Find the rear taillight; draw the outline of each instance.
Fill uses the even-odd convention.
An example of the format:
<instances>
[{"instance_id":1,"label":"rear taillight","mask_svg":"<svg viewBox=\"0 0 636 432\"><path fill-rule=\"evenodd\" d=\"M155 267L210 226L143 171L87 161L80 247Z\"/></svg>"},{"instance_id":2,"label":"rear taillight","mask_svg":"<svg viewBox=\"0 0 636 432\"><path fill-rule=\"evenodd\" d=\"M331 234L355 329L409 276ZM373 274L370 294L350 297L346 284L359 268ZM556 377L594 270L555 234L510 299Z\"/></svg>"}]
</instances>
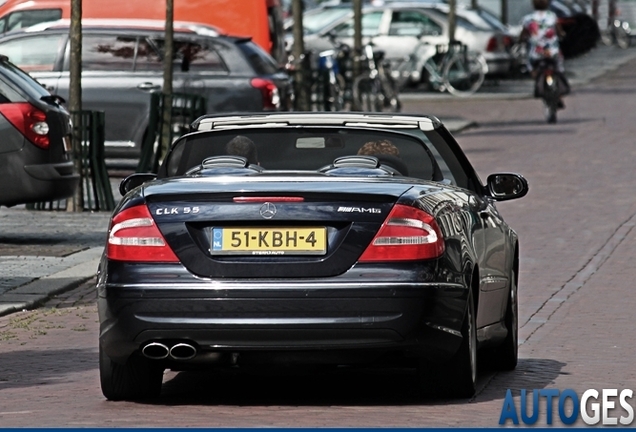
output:
<instances>
[{"instance_id":1,"label":"rear taillight","mask_svg":"<svg viewBox=\"0 0 636 432\"><path fill-rule=\"evenodd\" d=\"M503 44L506 49L509 49L514 45L514 41L512 37L505 35L507 36L503 36Z\"/></svg>"},{"instance_id":2,"label":"rear taillight","mask_svg":"<svg viewBox=\"0 0 636 432\"><path fill-rule=\"evenodd\" d=\"M0 113L18 130L31 142L42 149L48 149L50 145L49 134L49 126L46 120L46 113L38 109L29 103L25 102L23 103L12 103L0 104Z\"/></svg>"},{"instance_id":3,"label":"rear taillight","mask_svg":"<svg viewBox=\"0 0 636 432\"><path fill-rule=\"evenodd\" d=\"M493 52L498 51L499 47L499 43L496 36L494 36L489 39L486 49L487 52Z\"/></svg>"},{"instance_id":4,"label":"rear taillight","mask_svg":"<svg viewBox=\"0 0 636 432\"><path fill-rule=\"evenodd\" d=\"M278 89L274 82L270 80L261 78L253 78L251 81L251 86L259 90L260 90L263 98L263 108L267 110L275 110L279 109L280 105L280 94Z\"/></svg>"},{"instance_id":5,"label":"rear taillight","mask_svg":"<svg viewBox=\"0 0 636 432\"><path fill-rule=\"evenodd\" d=\"M419 209L397 203L392 210L371 243L360 257L359 262L398 261L405 261L431 259L441 256L445 251L444 239L437 223L431 215Z\"/></svg>"},{"instance_id":6,"label":"rear taillight","mask_svg":"<svg viewBox=\"0 0 636 432\"><path fill-rule=\"evenodd\" d=\"M112 260L139 262L179 262L178 258L167 244L163 236L157 227L146 205L139 205L125 210L113 217L107 243L107 257Z\"/></svg>"}]
</instances>

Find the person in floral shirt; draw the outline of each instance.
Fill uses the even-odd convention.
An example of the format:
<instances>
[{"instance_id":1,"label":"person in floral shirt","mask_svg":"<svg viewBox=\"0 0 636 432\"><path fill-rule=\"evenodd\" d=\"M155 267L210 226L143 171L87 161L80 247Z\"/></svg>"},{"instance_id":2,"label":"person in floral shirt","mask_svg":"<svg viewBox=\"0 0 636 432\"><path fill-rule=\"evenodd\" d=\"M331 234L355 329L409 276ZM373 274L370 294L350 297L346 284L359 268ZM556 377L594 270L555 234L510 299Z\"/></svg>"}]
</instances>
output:
<instances>
[{"instance_id":1,"label":"person in floral shirt","mask_svg":"<svg viewBox=\"0 0 636 432\"><path fill-rule=\"evenodd\" d=\"M569 85L564 75L564 64L559 45L559 37L563 37L564 33L558 21L556 14L549 10L549 0L533 0L534 12L524 17L522 21L522 31L520 37L521 41L527 42L527 58L528 68L534 78L537 78L534 68L535 63L540 60L546 58L551 58L555 60L559 74L564 86L564 93L569 93Z\"/></svg>"}]
</instances>

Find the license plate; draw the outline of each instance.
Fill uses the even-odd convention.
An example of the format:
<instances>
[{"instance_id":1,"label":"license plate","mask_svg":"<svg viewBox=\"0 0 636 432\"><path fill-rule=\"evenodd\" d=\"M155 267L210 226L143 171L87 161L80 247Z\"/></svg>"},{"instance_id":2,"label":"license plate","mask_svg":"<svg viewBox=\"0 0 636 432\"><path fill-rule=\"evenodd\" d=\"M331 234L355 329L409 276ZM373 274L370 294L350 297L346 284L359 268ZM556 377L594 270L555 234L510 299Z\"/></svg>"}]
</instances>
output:
<instances>
[{"instance_id":1,"label":"license plate","mask_svg":"<svg viewBox=\"0 0 636 432\"><path fill-rule=\"evenodd\" d=\"M284 228L241 228L215 227L210 230L210 253L214 255L320 255L326 254L326 227Z\"/></svg>"}]
</instances>

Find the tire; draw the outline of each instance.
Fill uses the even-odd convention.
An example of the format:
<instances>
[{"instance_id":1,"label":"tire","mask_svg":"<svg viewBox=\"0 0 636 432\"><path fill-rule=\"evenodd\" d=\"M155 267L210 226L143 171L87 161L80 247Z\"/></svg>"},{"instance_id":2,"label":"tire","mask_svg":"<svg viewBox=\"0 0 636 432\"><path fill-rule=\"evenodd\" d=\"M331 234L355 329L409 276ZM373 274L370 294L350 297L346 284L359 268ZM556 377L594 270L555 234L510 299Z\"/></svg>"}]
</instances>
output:
<instances>
[{"instance_id":1,"label":"tire","mask_svg":"<svg viewBox=\"0 0 636 432\"><path fill-rule=\"evenodd\" d=\"M325 111L342 111L343 107L343 93L341 89L337 83L333 83L329 82L328 84L324 86L324 93L323 98Z\"/></svg>"},{"instance_id":2,"label":"tire","mask_svg":"<svg viewBox=\"0 0 636 432\"><path fill-rule=\"evenodd\" d=\"M615 31L615 38L617 46L618 46L623 49L627 49L630 47L631 43L631 38L627 31L621 27L622 28L617 28Z\"/></svg>"},{"instance_id":3,"label":"tire","mask_svg":"<svg viewBox=\"0 0 636 432\"><path fill-rule=\"evenodd\" d=\"M615 40L613 32L609 27L608 29L602 30L600 33L600 38L602 43L606 46L611 46L613 45Z\"/></svg>"},{"instance_id":4,"label":"tire","mask_svg":"<svg viewBox=\"0 0 636 432\"><path fill-rule=\"evenodd\" d=\"M556 102L552 101L544 101L544 112L545 118L548 124L556 124L557 122L557 106Z\"/></svg>"},{"instance_id":5,"label":"tire","mask_svg":"<svg viewBox=\"0 0 636 432\"><path fill-rule=\"evenodd\" d=\"M119 364L114 362L105 354L100 345L99 352L99 358L100 378L102 393L107 399L116 401L121 400L131 400L156 397L160 395L163 375L163 368L157 366L139 355L132 355L124 365Z\"/></svg>"},{"instance_id":6,"label":"tire","mask_svg":"<svg viewBox=\"0 0 636 432\"><path fill-rule=\"evenodd\" d=\"M473 299L472 291L469 291L466 310L462 330L462 341L459 349L450 361L443 365L434 365L427 362L421 362L418 368L418 373L424 395L439 395L454 398L470 398L474 396L476 390L477 368L477 354L476 317Z\"/></svg>"},{"instance_id":7,"label":"tire","mask_svg":"<svg viewBox=\"0 0 636 432\"><path fill-rule=\"evenodd\" d=\"M354 109L358 111L365 111L374 112L381 111L384 104L380 87L380 84L378 80L370 77L368 73L366 73L356 78L353 84L353 95Z\"/></svg>"},{"instance_id":8,"label":"tire","mask_svg":"<svg viewBox=\"0 0 636 432\"><path fill-rule=\"evenodd\" d=\"M383 97L382 100L383 102L382 111L391 112L401 112L401 103L399 99L399 91L397 88L397 84L390 78L386 78L381 80L382 93Z\"/></svg>"},{"instance_id":9,"label":"tire","mask_svg":"<svg viewBox=\"0 0 636 432\"><path fill-rule=\"evenodd\" d=\"M462 97L469 96L475 93L481 86L485 79L485 74L487 70L487 66L483 56L469 53L465 56L462 54L454 55L446 64L443 71L443 81L445 87L452 95Z\"/></svg>"},{"instance_id":10,"label":"tire","mask_svg":"<svg viewBox=\"0 0 636 432\"><path fill-rule=\"evenodd\" d=\"M504 324L507 330L507 335L502 344L495 348L488 350L484 357L489 368L500 371L511 371L516 368L518 361L518 305L516 273L513 271L511 274L511 283L508 297L506 313L504 319Z\"/></svg>"}]
</instances>

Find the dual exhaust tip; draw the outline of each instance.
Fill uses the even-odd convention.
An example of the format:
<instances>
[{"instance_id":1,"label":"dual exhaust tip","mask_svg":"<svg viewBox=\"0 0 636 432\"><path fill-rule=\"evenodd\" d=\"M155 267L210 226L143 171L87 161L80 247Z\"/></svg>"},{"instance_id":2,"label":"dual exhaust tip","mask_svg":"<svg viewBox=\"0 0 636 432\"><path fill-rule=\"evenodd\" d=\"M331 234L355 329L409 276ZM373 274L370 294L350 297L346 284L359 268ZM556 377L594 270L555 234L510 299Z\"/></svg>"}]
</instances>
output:
<instances>
[{"instance_id":1,"label":"dual exhaust tip","mask_svg":"<svg viewBox=\"0 0 636 432\"><path fill-rule=\"evenodd\" d=\"M145 345L142 349L142 354L147 358L155 360L161 360L169 357L175 360L189 360L193 358L197 355L197 349L192 345L188 343L178 343L170 347L164 344L156 342L152 342Z\"/></svg>"}]
</instances>

